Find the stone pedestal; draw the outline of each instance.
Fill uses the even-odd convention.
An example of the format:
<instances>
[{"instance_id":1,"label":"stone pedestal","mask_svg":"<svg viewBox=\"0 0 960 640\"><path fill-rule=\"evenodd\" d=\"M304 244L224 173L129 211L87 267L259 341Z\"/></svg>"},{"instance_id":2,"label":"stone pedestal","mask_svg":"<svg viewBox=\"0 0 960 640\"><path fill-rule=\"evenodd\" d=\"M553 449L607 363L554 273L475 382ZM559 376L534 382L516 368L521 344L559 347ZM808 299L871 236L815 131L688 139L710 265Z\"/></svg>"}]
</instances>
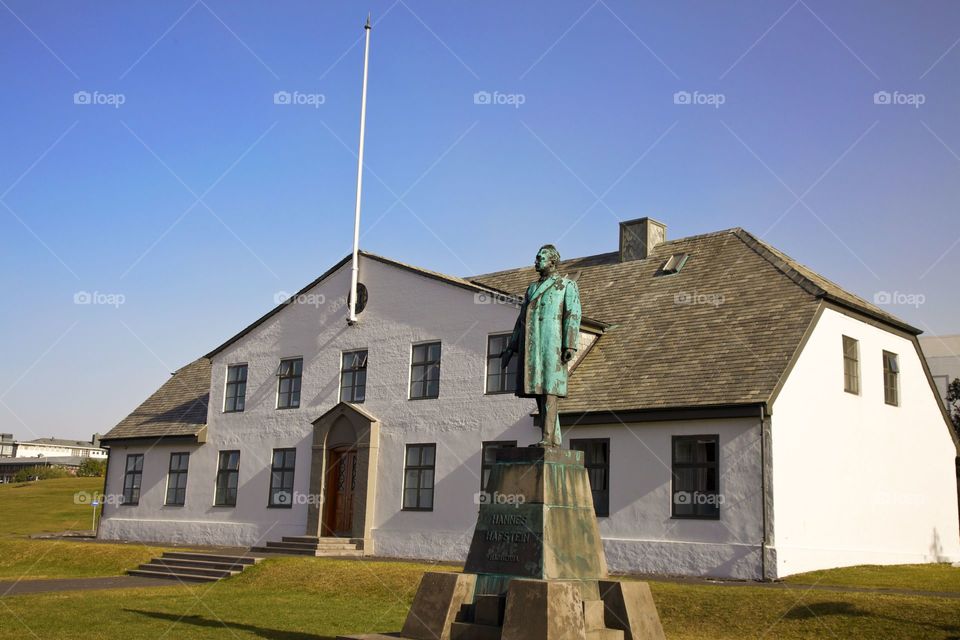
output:
<instances>
[{"instance_id":1,"label":"stone pedestal","mask_svg":"<svg viewBox=\"0 0 960 640\"><path fill-rule=\"evenodd\" d=\"M664 634L647 583L610 581L595 515L589 482L581 452L557 448L498 448L480 507L478 519L463 574L425 573L401 635L412 640L664 640ZM370 635L346 637L352 640L380 640L389 636Z\"/></svg>"}]
</instances>

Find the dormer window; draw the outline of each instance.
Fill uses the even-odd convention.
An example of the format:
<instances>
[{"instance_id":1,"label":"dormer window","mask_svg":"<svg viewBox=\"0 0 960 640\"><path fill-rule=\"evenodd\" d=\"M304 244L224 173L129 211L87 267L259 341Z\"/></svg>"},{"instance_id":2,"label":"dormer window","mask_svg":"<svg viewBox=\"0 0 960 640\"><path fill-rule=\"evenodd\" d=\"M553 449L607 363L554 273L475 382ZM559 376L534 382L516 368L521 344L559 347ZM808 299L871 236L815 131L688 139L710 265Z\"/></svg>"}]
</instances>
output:
<instances>
[{"instance_id":1,"label":"dormer window","mask_svg":"<svg viewBox=\"0 0 960 640\"><path fill-rule=\"evenodd\" d=\"M659 274L662 275L668 275L678 273L683 268L690 254L683 254L674 254L670 256L661 268Z\"/></svg>"}]
</instances>

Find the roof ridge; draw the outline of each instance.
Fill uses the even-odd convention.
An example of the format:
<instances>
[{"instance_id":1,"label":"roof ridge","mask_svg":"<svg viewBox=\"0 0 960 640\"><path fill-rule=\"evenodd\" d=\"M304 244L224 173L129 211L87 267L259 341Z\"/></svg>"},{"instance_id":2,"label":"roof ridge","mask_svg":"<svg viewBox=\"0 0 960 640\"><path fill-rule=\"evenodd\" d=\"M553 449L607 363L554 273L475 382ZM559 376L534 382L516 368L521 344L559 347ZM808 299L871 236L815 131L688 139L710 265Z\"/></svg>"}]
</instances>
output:
<instances>
[{"instance_id":1,"label":"roof ridge","mask_svg":"<svg viewBox=\"0 0 960 640\"><path fill-rule=\"evenodd\" d=\"M763 258L783 274L813 296L820 297L826 294L826 290L821 287L798 270L789 264L788 260L801 264L794 259L781 252L782 256L770 245L764 242L743 228L738 227L731 230L733 235L739 239L752 250Z\"/></svg>"},{"instance_id":2,"label":"roof ridge","mask_svg":"<svg viewBox=\"0 0 960 640\"><path fill-rule=\"evenodd\" d=\"M660 247L676 243L684 242L735 233L743 230L739 226L725 229L682 237L663 241L655 246ZM523 269L532 268L532 265L528 265L472 275L467 278L472 282L477 279L497 276L514 272ZM619 251L609 251L600 253L574 257L561 260L560 264L572 262L590 260L610 256L615 256L619 255Z\"/></svg>"},{"instance_id":3,"label":"roof ridge","mask_svg":"<svg viewBox=\"0 0 960 640\"><path fill-rule=\"evenodd\" d=\"M769 262L778 270L814 297L827 300L865 314L906 332L919 335L922 331L884 310L878 307L821 274L815 270L760 239L743 229L737 229L735 235L749 247ZM836 291L832 291L821 285L804 273L801 269L807 271Z\"/></svg>"}]
</instances>

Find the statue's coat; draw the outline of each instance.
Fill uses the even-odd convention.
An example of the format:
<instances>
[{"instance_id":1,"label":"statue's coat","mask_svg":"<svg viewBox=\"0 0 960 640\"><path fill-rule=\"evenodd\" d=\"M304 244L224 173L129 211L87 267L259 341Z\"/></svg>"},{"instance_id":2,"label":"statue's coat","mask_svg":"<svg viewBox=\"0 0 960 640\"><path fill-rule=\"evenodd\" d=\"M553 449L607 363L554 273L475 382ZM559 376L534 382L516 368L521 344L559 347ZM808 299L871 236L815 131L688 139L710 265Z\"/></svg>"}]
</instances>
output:
<instances>
[{"instance_id":1,"label":"statue's coat","mask_svg":"<svg viewBox=\"0 0 960 640\"><path fill-rule=\"evenodd\" d=\"M516 353L522 368L521 375L517 376L516 396L531 397L548 394L563 397L567 395L567 367L560 358L564 349L578 350L581 307L577 282L556 274L543 280L532 283L528 288L508 347Z\"/></svg>"}]
</instances>

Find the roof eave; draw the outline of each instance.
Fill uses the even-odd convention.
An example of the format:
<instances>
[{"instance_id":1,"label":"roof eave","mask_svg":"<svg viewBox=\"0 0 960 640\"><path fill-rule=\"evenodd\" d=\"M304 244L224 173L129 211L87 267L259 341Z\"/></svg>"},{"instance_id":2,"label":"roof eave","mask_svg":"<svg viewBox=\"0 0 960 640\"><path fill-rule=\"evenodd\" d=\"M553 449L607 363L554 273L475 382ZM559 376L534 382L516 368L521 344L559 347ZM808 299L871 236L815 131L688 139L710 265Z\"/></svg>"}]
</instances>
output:
<instances>
[{"instance_id":1,"label":"roof eave","mask_svg":"<svg viewBox=\"0 0 960 640\"><path fill-rule=\"evenodd\" d=\"M573 412L561 412L560 421L563 426L597 425L618 423L655 422L663 421L763 417L765 410L765 402L696 406L663 407L619 410L608 410Z\"/></svg>"}]
</instances>

